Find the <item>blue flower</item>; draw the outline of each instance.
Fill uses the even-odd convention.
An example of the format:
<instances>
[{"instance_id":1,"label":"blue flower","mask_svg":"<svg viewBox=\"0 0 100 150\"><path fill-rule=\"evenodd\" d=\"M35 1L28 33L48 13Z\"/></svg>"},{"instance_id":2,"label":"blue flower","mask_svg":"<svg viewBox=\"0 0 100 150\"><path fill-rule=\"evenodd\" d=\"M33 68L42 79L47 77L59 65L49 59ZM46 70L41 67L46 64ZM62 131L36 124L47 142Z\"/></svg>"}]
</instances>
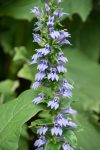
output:
<instances>
[{"instance_id":1,"label":"blue flower","mask_svg":"<svg viewBox=\"0 0 100 150\"><path fill-rule=\"evenodd\" d=\"M36 81L38 82L33 83L32 88L33 89L37 89L41 83L41 81Z\"/></svg>"},{"instance_id":2,"label":"blue flower","mask_svg":"<svg viewBox=\"0 0 100 150\"><path fill-rule=\"evenodd\" d=\"M67 13L62 12L62 10L55 10L53 14L54 14L54 17L59 17L60 20L64 15L70 15Z\"/></svg>"},{"instance_id":3,"label":"blue flower","mask_svg":"<svg viewBox=\"0 0 100 150\"><path fill-rule=\"evenodd\" d=\"M60 36L61 39L71 37L69 33L63 30L61 31L60 32L61 38Z\"/></svg>"},{"instance_id":4,"label":"blue flower","mask_svg":"<svg viewBox=\"0 0 100 150\"><path fill-rule=\"evenodd\" d=\"M41 102L45 97L43 93L41 93L40 92L39 97L35 98L32 102L36 104L42 103Z\"/></svg>"},{"instance_id":5,"label":"blue flower","mask_svg":"<svg viewBox=\"0 0 100 150\"><path fill-rule=\"evenodd\" d=\"M76 114L78 112L70 107L61 111L62 114Z\"/></svg>"},{"instance_id":6,"label":"blue flower","mask_svg":"<svg viewBox=\"0 0 100 150\"><path fill-rule=\"evenodd\" d=\"M51 107L52 110L54 107L55 110L58 109L59 105L59 97L54 97L54 100L53 101L49 101L48 103L48 107Z\"/></svg>"},{"instance_id":7,"label":"blue flower","mask_svg":"<svg viewBox=\"0 0 100 150\"><path fill-rule=\"evenodd\" d=\"M44 15L40 12L38 7L34 7L31 11L33 11L31 12L35 14L35 15L40 17Z\"/></svg>"},{"instance_id":8,"label":"blue flower","mask_svg":"<svg viewBox=\"0 0 100 150\"><path fill-rule=\"evenodd\" d=\"M32 58L32 62L31 60L30 64L34 64L37 63L37 59L40 58L44 58L45 57L43 53L42 55L43 52L38 52L35 54L33 54Z\"/></svg>"},{"instance_id":9,"label":"blue flower","mask_svg":"<svg viewBox=\"0 0 100 150\"><path fill-rule=\"evenodd\" d=\"M63 39L59 42L60 46L61 46L65 44L67 44L71 45L71 44L68 40L64 39Z\"/></svg>"},{"instance_id":10,"label":"blue flower","mask_svg":"<svg viewBox=\"0 0 100 150\"><path fill-rule=\"evenodd\" d=\"M51 129L51 131L52 137L53 135L57 135L61 136L63 131L62 130L62 129L59 124L55 123L54 126L55 127Z\"/></svg>"},{"instance_id":11,"label":"blue flower","mask_svg":"<svg viewBox=\"0 0 100 150\"><path fill-rule=\"evenodd\" d=\"M58 95L62 95L66 97L71 98L72 96L72 92L71 91L67 89L67 90L64 88L61 89L61 90L54 92Z\"/></svg>"},{"instance_id":12,"label":"blue flower","mask_svg":"<svg viewBox=\"0 0 100 150\"><path fill-rule=\"evenodd\" d=\"M37 54L33 54L32 58L32 62L31 60L30 64L34 64L38 62L37 61L38 55Z\"/></svg>"},{"instance_id":13,"label":"blue flower","mask_svg":"<svg viewBox=\"0 0 100 150\"><path fill-rule=\"evenodd\" d=\"M65 63L69 61L68 60L67 58L63 56L63 52L59 52L58 55L58 61Z\"/></svg>"},{"instance_id":14,"label":"blue flower","mask_svg":"<svg viewBox=\"0 0 100 150\"><path fill-rule=\"evenodd\" d=\"M45 9L48 14L50 11L50 6L49 8L48 4L45 3Z\"/></svg>"},{"instance_id":15,"label":"blue flower","mask_svg":"<svg viewBox=\"0 0 100 150\"><path fill-rule=\"evenodd\" d=\"M74 122L73 123L71 118L66 118L68 119L63 118L63 115L62 114L58 114L57 118L55 119L55 123L59 124L61 128L62 127L64 126L65 127L69 126L74 128L78 127L77 126Z\"/></svg>"},{"instance_id":16,"label":"blue flower","mask_svg":"<svg viewBox=\"0 0 100 150\"><path fill-rule=\"evenodd\" d=\"M75 150L66 142L62 144L62 146L63 150Z\"/></svg>"},{"instance_id":17,"label":"blue flower","mask_svg":"<svg viewBox=\"0 0 100 150\"><path fill-rule=\"evenodd\" d=\"M41 146L46 144L46 140L45 136L41 136L40 139L36 140L34 144L34 146L38 147L42 147Z\"/></svg>"},{"instance_id":18,"label":"blue flower","mask_svg":"<svg viewBox=\"0 0 100 150\"><path fill-rule=\"evenodd\" d=\"M45 47L46 48L36 49L38 53L40 53L45 56L50 53L50 48L49 44L46 44Z\"/></svg>"},{"instance_id":19,"label":"blue flower","mask_svg":"<svg viewBox=\"0 0 100 150\"><path fill-rule=\"evenodd\" d=\"M44 147L40 147L36 149L34 150L44 150Z\"/></svg>"},{"instance_id":20,"label":"blue flower","mask_svg":"<svg viewBox=\"0 0 100 150\"><path fill-rule=\"evenodd\" d=\"M64 67L62 62L60 62L57 66L57 67L59 73L62 72L67 72L67 69Z\"/></svg>"},{"instance_id":21,"label":"blue flower","mask_svg":"<svg viewBox=\"0 0 100 150\"><path fill-rule=\"evenodd\" d=\"M38 42L36 43L41 44L41 39L39 34L34 34L33 32L33 38L34 38L33 42Z\"/></svg>"},{"instance_id":22,"label":"blue flower","mask_svg":"<svg viewBox=\"0 0 100 150\"><path fill-rule=\"evenodd\" d=\"M37 129L37 134L44 135L45 135L46 131L47 133L48 127L47 126L43 126Z\"/></svg>"},{"instance_id":23,"label":"blue flower","mask_svg":"<svg viewBox=\"0 0 100 150\"><path fill-rule=\"evenodd\" d=\"M60 125L60 127L64 127L62 126L66 127L68 125L68 121L65 119L64 119L62 114L58 114L57 118L55 120L56 123Z\"/></svg>"},{"instance_id":24,"label":"blue flower","mask_svg":"<svg viewBox=\"0 0 100 150\"><path fill-rule=\"evenodd\" d=\"M49 16L49 20L48 20L47 24L49 27L53 27L54 25L54 16L50 17L52 16Z\"/></svg>"},{"instance_id":25,"label":"blue flower","mask_svg":"<svg viewBox=\"0 0 100 150\"><path fill-rule=\"evenodd\" d=\"M40 81L46 76L46 75L45 71L41 71L35 75L35 80Z\"/></svg>"},{"instance_id":26,"label":"blue flower","mask_svg":"<svg viewBox=\"0 0 100 150\"><path fill-rule=\"evenodd\" d=\"M64 88L72 90L74 88L73 85L72 85L69 83L68 82L65 78L62 82L62 87L64 87Z\"/></svg>"},{"instance_id":27,"label":"blue flower","mask_svg":"<svg viewBox=\"0 0 100 150\"><path fill-rule=\"evenodd\" d=\"M72 92L69 90L67 90L63 88L61 91L63 96L70 98L72 97Z\"/></svg>"},{"instance_id":28,"label":"blue flower","mask_svg":"<svg viewBox=\"0 0 100 150\"><path fill-rule=\"evenodd\" d=\"M59 39L60 35L59 31L55 31L54 28L50 28L49 30L50 34L49 34L52 39Z\"/></svg>"},{"instance_id":29,"label":"blue flower","mask_svg":"<svg viewBox=\"0 0 100 150\"><path fill-rule=\"evenodd\" d=\"M71 46L71 43L65 38L70 37L70 34L67 32L63 30L61 31L60 32L60 36L58 40L59 40L59 43L61 46L65 44L70 44Z\"/></svg>"},{"instance_id":30,"label":"blue flower","mask_svg":"<svg viewBox=\"0 0 100 150\"><path fill-rule=\"evenodd\" d=\"M35 22L34 26L39 26L41 23L41 21L37 20L39 21ZM34 31L34 30L33 29L33 31Z\"/></svg>"},{"instance_id":31,"label":"blue flower","mask_svg":"<svg viewBox=\"0 0 100 150\"><path fill-rule=\"evenodd\" d=\"M59 15L59 10L55 10L53 14L55 18L56 17Z\"/></svg>"},{"instance_id":32,"label":"blue flower","mask_svg":"<svg viewBox=\"0 0 100 150\"><path fill-rule=\"evenodd\" d=\"M45 71L48 67L48 61L46 60L42 60L40 61L39 62L39 63L37 67L37 69L39 69L41 71Z\"/></svg>"},{"instance_id":33,"label":"blue flower","mask_svg":"<svg viewBox=\"0 0 100 150\"><path fill-rule=\"evenodd\" d=\"M77 128L77 124L71 121L73 120L71 118L67 118L67 123L68 121L67 125L73 128Z\"/></svg>"},{"instance_id":34,"label":"blue flower","mask_svg":"<svg viewBox=\"0 0 100 150\"><path fill-rule=\"evenodd\" d=\"M57 82L59 78L60 77L56 74L57 70L56 68L52 68L51 67L50 72L48 75L48 79L51 79L52 81L56 80Z\"/></svg>"}]
</instances>

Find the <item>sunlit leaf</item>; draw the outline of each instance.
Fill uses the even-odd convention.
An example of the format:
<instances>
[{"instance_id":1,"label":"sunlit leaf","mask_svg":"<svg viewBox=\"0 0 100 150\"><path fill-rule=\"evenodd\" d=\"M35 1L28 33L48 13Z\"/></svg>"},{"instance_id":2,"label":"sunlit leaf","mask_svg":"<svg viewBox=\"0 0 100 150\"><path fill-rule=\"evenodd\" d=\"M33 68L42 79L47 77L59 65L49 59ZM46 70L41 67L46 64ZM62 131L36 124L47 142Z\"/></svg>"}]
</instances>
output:
<instances>
[{"instance_id":1,"label":"sunlit leaf","mask_svg":"<svg viewBox=\"0 0 100 150\"><path fill-rule=\"evenodd\" d=\"M18 147L18 143L21 131L23 124L36 114L44 108L38 107L40 106L34 105L32 102L33 97L34 99L34 94L33 90L29 90L27 91L26 91L22 94L16 99L12 101L5 104L2 104L0 107L0 139L0 148L3 150L16 150Z\"/></svg>"}]
</instances>

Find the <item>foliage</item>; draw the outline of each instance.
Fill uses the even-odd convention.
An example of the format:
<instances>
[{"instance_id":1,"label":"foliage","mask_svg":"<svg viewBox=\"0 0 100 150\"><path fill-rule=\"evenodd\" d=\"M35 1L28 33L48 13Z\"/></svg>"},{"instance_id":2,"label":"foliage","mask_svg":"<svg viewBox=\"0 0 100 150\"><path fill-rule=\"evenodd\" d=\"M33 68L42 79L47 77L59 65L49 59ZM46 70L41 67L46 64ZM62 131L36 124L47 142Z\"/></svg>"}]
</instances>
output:
<instances>
[{"instance_id":1,"label":"foliage","mask_svg":"<svg viewBox=\"0 0 100 150\"><path fill-rule=\"evenodd\" d=\"M0 81L0 122L0 150L29 150L28 142L31 136L27 130L27 125L31 127L31 121L39 117L34 118L34 116L44 108L38 108L33 104L31 102L34 97L36 93L31 90L25 91L23 94L19 95L20 93L31 86L31 83L34 79L34 75L37 71L28 64L30 60L32 54L35 53L34 50L37 46L36 44L32 44L32 35L31 35L35 19L33 15L30 13L30 9L32 9L36 4L40 4L40 1L31 0L25 1L27 0L2 0L0 3L0 61ZM80 130L75 132L78 137L78 145L80 145L80 149L89 150L99 150L100 144L100 116L99 112L100 100L100 41L99 43L100 36L100 32L99 28L100 24L100 13L99 6L100 8L99 0L94 1L90 0L64 0L62 6L66 12L72 14L63 20L63 24L69 29L72 36L71 40L72 42L72 48L64 47L63 50L65 54L69 59L68 68L68 72L66 76L74 81L76 86L74 92L74 97L73 99L77 100L72 106L78 110L78 114L72 118L80 125ZM49 114L47 115L44 110L40 117L43 118L44 116L49 119ZM51 146L55 147L50 140L46 148L48 150ZM73 141L70 142L77 142L72 132L72 137ZM59 145L55 149L59 150ZM34 139L32 135L32 143ZM24 124L26 127L22 128ZM26 125L25 123L28 121Z\"/></svg>"}]
</instances>

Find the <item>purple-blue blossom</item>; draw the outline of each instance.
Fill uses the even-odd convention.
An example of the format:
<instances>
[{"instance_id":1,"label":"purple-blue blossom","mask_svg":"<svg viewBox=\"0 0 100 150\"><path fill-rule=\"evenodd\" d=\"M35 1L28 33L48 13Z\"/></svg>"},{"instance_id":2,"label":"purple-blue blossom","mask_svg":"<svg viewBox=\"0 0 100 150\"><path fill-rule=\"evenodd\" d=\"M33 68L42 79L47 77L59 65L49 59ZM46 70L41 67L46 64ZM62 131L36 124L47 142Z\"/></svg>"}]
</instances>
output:
<instances>
[{"instance_id":1,"label":"purple-blue blossom","mask_svg":"<svg viewBox=\"0 0 100 150\"><path fill-rule=\"evenodd\" d=\"M62 82L62 87L68 89L72 90L74 88L73 85L71 85L65 78Z\"/></svg>"},{"instance_id":2,"label":"purple-blue blossom","mask_svg":"<svg viewBox=\"0 0 100 150\"><path fill-rule=\"evenodd\" d=\"M63 72L67 72L67 69L64 67L62 62L60 61L58 65L57 66L58 71L59 73L61 72L65 73Z\"/></svg>"},{"instance_id":3,"label":"purple-blue blossom","mask_svg":"<svg viewBox=\"0 0 100 150\"><path fill-rule=\"evenodd\" d=\"M48 67L48 61L46 60L42 60L40 61L39 62L37 68L37 69L41 71L45 71Z\"/></svg>"},{"instance_id":4,"label":"purple-blue blossom","mask_svg":"<svg viewBox=\"0 0 100 150\"><path fill-rule=\"evenodd\" d=\"M54 126L55 127L51 129L51 132L52 136L54 135L58 136L57 135L61 136L63 132L63 131L59 124L55 123Z\"/></svg>"},{"instance_id":5,"label":"purple-blue blossom","mask_svg":"<svg viewBox=\"0 0 100 150\"><path fill-rule=\"evenodd\" d=\"M67 143L69 142L66 142L62 144L62 146L63 150L75 150Z\"/></svg>"},{"instance_id":6,"label":"purple-blue blossom","mask_svg":"<svg viewBox=\"0 0 100 150\"><path fill-rule=\"evenodd\" d=\"M59 43L60 45L61 46L65 44L67 44L71 45L71 43L66 39L61 39Z\"/></svg>"},{"instance_id":7,"label":"purple-blue blossom","mask_svg":"<svg viewBox=\"0 0 100 150\"><path fill-rule=\"evenodd\" d=\"M34 150L44 150L44 147L40 146L42 147L38 147L37 149Z\"/></svg>"},{"instance_id":8,"label":"purple-blue blossom","mask_svg":"<svg viewBox=\"0 0 100 150\"><path fill-rule=\"evenodd\" d=\"M32 58L32 62L31 60L30 64L34 64L37 63L38 58L44 58L44 54L41 54L44 52L39 52L35 54L33 54Z\"/></svg>"},{"instance_id":9,"label":"purple-blue blossom","mask_svg":"<svg viewBox=\"0 0 100 150\"><path fill-rule=\"evenodd\" d=\"M37 147L41 147L41 146L46 144L46 140L45 136L41 136L38 140L35 141L34 146Z\"/></svg>"},{"instance_id":10,"label":"purple-blue blossom","mask_svg":"<svg viewBox=\"0 0 100 150\"><path fill-rule=\"evenodd\" d=\"M58 95L62 95L66 97L71 98L72 96L72 92L68 89L62 88L61 90L54 92Z\"/></svg>"},{"instance_id":11,"label":"purple-blue blossom","mask_svg":"<svg viewBox=\"0 0 100 150\"><path fill-rule=\"evenodd\" d=\"M33 38L34 38L33 42L38 42L36 43L41 44L41 39L39 34L34 34L33 32Z\"/></svg>"},{"instance_id":12,"label":"purple-blue blossom","mask_svg":"<svg viewBox=\"0 0 100 150\"><path fill-rule=\"evenodd\" d=\"M36 81L36 82L32 84L32 89L37 89L41 83L41 81Z\"/></svg>"},{"instance_id":13,"label":"purple-blue blossom","mask_svg":"<svg viewBox=\"0 0 100 150\"><path fill-rule=\"evenodd\" d=\"M54 25L54 16L50 17L52 16L49 16L49 20L48 20L47 24L49 27L53 27Z\"/></svg>"},{"instance_id":14,"label":"purple-blue blossom","mask_svg":"<svg viewBox=\"0 0 100 150\"><path fill-rule=\"evenodd\" d=\"M54 97L54 100L53 101L49 101L48 103L48 107L51 107L51 109L56 109L54 110L58 109L59 105L59 100L60 102L59 97Z\"/></svg>"},{"instance_id":15,"label":"purple-blue blossom","mask_svg":"<svg viewBox=\"0 0 100 150\"><path fill-rule=\"evenodd\" d=\"M45 56L50 53L50 47L47 43L45 46L45 48L37 49L36 49L38 53L40 53Z\"/></svg>"},{"instance_id":16,"label":"purple-blue blossom","mask_svg":"<svg viewBox=\"0 0 100 150\"><path fill-rule=\"evenodd\" d=\"M71 121L73 120L71 118L67 118L68 124L67 125L73 128L77 128L77 124Z\"/></svg>"},{"instance_id":17,"label":"purple-blue blossom","mask_svg":"<svg viewBox=\"0 0 100 150\"><path fill-rule=\"evenodd\" d=\"M59 52L58 55L58 61L63 62L61 63L65 63L69 61L68 60L67 58L63 56L63 52Z\"/></svg>"},{"instance_id":18,"label":"purple-blue blossom","mask_svg":"<svg viewBox=\"0 0 100 150\"><path fill-rule=\"evenodd\" d=\"M59 79L59 77L56 72L57 72L57 69L56 68L52 68L51 67L50 72L48 75L48 79L51 79L52 81L56 80L57 82Z\"/></svg>"},{"instance_id":19,"label":"purple-blue blossom","mask_svg":"<svg viewBox=\"0 0 100 150\"><path fill-rule=\"evenodd\" d=\"M50 6L49 8L48 4L45 3L45 9L48 14L50 11Z\"/></svg>"},{"instance_id":20,"label":"purple-blue blossom","mask_svg":"<svg viewBox=\"0 0 100 150\"><path fill-rule=\"evenodd\" d=\"M33 11L31 12L35 14L35 15L40 17L44 15L40 12L38 7L34 7L31 11Z\"/></svg>"},{"instance_id":21,"label":"purple-blue blossom","mask_svg":"<svg viewBox=\"0 0 100 150\"><path fill-rule=\"evenodd\" d=\"M55 10L53 14L55 16L53 17L58 17L59 13L59 10Z\"/></svg>"},{"instance_id":22,"label":"purple-blue blossom","mask_svg":"<svg viewBox=\"0 0 100 150\"><path fill-rule=\"evenodd\" d=\"M41 102L45 97L43 93L40 93L38 97L34 98L32 102L36 104L42 103Z\"/></svg>"},{"instance_id":23,"label":"purple-blue blossom","mask_svg":"<svg viewBox=\"0 0 100 150\"><path fill-rule=\"evenodd\" d=\"M59 31L55 31L53 27L49 29L50 34L49 32L49 34L52 39L59 39L60 35Z\"/></svg>"},{"instance_id":24,"label":"purple-blue blossom","mask_svg":"<svg viewBox=\"0 0 100 150\"><path fill-rule=\"evenodd\" d=\"M46 75L45 71L41 71L35 75L35 80L40 81L46 76Z\"/></svg>"},{"instance_id":25,"label":"purple-blue blossom","mask_svg":"<svg viewBox=\"0 0 100 150\"><path fill-rule=\"evenodd\" d=\"M77 111L73 109L70 107L61 111L62 114L77 114Z\"/></svg>"},{"instance_id":26,"label":"purple-blue blossom","mask_svg":"<svg viewBox=\"0 0 100 150\"><path fill-rule=\"evenodd\" d=\"M47 126L43 126L37 129L37 134L44 135L45 135L48 130L48 127Z\"/></svg>"},{"instance_id":27,"label":"purple-blue blossom","mask_svg":"<svg viewBox=\"0 0 100 150\"><path fill-rule=\"evenodd\" d=\"M70 98L72 97L72 92L69 90L67 90L63 88L61 91L63 96Z\"/></svg>"},{"instance_id":28,"label":"purple-blue blossom","mask_svg":"<svg viewBox=\"0 0 100 150\"><path fill-rule=\"evenodd\" d=\"M60 125L60 127L64 127L62 126L66 127L68 124L68 123L67 119L64 119L62 114L58 114L57 118L55 120L56 123Z\"/></svg>"},{"instance_id":29,"label":"purple-blue blossom","mask_svg":"<svg viewBox=\"0 0 100 150\"><path fill-rule=\"evenodd\" d=\"M66 13L62 12L62 10L60 10L58 16L59 14L59 18L61 18L65 15L69 15Z\"/></svg>"},{"instance_id":30,"label":"purple-blue blossom","mask_svg":"<svg viewBox=\"0 0 100 150\"><path fill-rule=\"evenodd\" d=\"M60 39L62 39L66 38L71 37L69 33L63 30L61 32L60 30L60 35L61 35Z\"/></svg>"}]
</instances>

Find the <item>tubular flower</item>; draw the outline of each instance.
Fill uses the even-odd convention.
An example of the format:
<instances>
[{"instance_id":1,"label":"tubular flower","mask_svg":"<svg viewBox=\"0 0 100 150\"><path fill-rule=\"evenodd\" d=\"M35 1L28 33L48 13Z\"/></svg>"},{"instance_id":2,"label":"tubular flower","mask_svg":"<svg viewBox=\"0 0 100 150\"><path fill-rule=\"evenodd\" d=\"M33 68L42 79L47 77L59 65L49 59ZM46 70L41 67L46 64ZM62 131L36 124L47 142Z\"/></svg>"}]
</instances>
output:
<instances>
[{"instance_id":1,"label":"tubular flower","mask_svg":"<svg viewBox=\"0 0 100 150\"><path fill-rule=\"evenodd\" d=\"M36 54L33 54L30 64L36 64L37 66L37 71L38 71L35 75L35 83L32 84L32 89L36 90L39 86L40 87L41 91L36 98L34 98L32 102L37 105L38 104L42 106L46 107L46 110L51 117L47 119L51 121L50 122L49 124L44 118L44 122L40 122L39 126L36 124L37 133L39 137L39 139L35 141L34 145L36 148L36 150L44 150L46 145L51 138L52 143L53 142L55 141L55 143L60 142L61 148L61 149L66 150L74 150L72 145L66 141L64 135L64 131L72 130L73 131L77 126L77 124L73 122L70 115L75 114L78 112L72 108L71 105L72 101L70 100L73 96L72 91L74 87L68 79L66 79L64 74L67 72L66 63L68 63L68 61L67 57L65 57L61 47L66 44L71 45L68 38L71 36L67 31L66 29L61 29L61 30L57 27L61 24L60 21L64 15L68 15L69 14L63 12L63 11L60 7L60 2L61 4L62 0L43 0L44 2L44 6L42 11L40 11L38 7L33 7L32 12L37 18L37 20L35 24L35 30L34 28L35 33L33 33L33 42L36 42L39 46L39 48L35 49Z\"/></svg>"}]
</instances>

